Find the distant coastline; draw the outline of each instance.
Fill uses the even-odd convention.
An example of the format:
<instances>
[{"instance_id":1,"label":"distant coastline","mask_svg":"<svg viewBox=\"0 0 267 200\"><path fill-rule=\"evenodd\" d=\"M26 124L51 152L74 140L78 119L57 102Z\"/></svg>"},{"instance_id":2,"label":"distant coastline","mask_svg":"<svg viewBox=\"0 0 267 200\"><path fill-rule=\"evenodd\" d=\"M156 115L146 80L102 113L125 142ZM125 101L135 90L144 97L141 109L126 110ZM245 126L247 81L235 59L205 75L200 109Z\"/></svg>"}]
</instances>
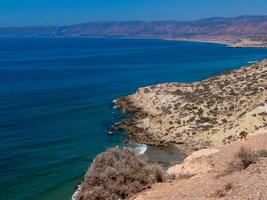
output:
<instances>
[{"instance_id":1,"label":"distant coastline","mask_svg":"<svg viewBox=\"0 0 267 200\"><path fill-rule=\"evenodd\" d=\"M227 41L208 39L198 39L190 38L192 39L184 38L154 38L127 37L118 37L92 36L42 36L16 36L12 37L8 36L0 36L0 38L57 38L84 39L106 39L135 40L159 40L168 41L187 42L206 43L215 44L219 44L224 45L230 48L267 48L267 42L255 41L246 40L239 42L241 41Z\"/></svg>"},{"instance_id":2,"label":"distant coastline","mask_svg":"<svg viewBox=\"0 0 267 200\"><path fill-rule=\"evenodd\" d=\"M120 39L124 38L133 39L158 39L171 40L190 41L207 42L225 44L231 47L256 47L258 48L267 47L267 16L238 16L240 17L224 18L221 17L204 19L195 21L108 21L92 22L67 26L39 26L17 27L0 27L0 37L73 37L102 38L115 38Z\"/></svg>"},{"instance_id":3,"label":"distant coastline","mask_svg":"<svg viewBox=\"0 0 267 200\"><path fill-rule=\"evenodd\" d=\"M166 39L164 40L177 41L195 42L211 43L212 44L221 44L225 45L229 47L236 48L267 48L267 44L266 42L258 41L253 41L246 39L248 40L238 41L225 41L221 40L205 39L193 39L195 38L189 39L182 38L179 38L175 39Z\"/></svg>"}]
</instances>

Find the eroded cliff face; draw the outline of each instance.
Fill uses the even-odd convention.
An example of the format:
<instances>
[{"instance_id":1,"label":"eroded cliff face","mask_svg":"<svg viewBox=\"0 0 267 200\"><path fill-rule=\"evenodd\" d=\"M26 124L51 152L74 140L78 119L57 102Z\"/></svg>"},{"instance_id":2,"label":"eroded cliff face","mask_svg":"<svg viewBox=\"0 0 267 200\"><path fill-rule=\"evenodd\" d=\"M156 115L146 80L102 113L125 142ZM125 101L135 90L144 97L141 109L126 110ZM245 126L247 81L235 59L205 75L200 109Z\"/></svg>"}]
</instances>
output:
<instances>
[{"instance_id":1,"label":"eroded cliff face","mask_svg":"<svg viewBox=\"0 0 267 200\"><path fill-rule=\"evenodd\" d=\"M230 143L237 140L245 139L248 134L252 134L256 131L267 129L267 59L256 64L233 71L227 72L219 76L210 78L199 82L187 84L179 83L167 83L141 88L135 93L129 96L118 99L117 102L118 107L127 113L133 115L133 118L125 121L114 127L124 129L139 142L154 145L172 145L178 147L186 153L210 146L215 146Z\"/></svg>"}]
</instances>

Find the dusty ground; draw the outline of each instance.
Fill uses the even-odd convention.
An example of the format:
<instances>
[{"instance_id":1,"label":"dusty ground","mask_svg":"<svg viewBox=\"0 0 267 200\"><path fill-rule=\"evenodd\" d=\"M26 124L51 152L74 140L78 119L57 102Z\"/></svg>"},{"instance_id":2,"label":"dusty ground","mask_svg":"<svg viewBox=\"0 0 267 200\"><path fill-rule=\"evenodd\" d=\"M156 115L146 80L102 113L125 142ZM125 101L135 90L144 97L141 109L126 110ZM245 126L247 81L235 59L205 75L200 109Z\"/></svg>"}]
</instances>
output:
<instances>
[{"instance_id":1,"label":"dusty ground","mask_svg":"<svg viewBox=\"0 0 267 200\"><path fill-rule=\"evenodd\" d=\"M244 169L230 167L241 162L237 155L241 147L246 147L256 151L263 149L267 150L267 131L261 131L261 135L250 137L245 141L239 141L213 149L196 152L191 156L188 157L183 164L171 167L169 172L181 178L166 183L162 183L153 185L152 188L139 194L132 198L132 200L192 200L217 199L240 200L263 200L267 199L267 157L260 157L255 164L251 164L248 168Z\"/></svg>"}]
</instances>

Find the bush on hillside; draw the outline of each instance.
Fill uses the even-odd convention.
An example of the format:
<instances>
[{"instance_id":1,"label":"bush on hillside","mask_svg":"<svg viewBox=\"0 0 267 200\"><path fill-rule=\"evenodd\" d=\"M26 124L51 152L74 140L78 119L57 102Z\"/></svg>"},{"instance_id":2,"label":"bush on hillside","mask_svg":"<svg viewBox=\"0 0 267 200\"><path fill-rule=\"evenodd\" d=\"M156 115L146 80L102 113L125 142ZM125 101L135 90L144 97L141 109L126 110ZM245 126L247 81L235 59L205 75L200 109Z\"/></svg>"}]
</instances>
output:
<instances>
[{"instance_id":1,"label":"bush on hillside","mask_svg":"<svg viewBox=\"0 0 267 200\"><path fill-rule=\"evenodd\" d=\"M128 149L121 149L115 148L107 151L97 156L95 160L88 171L81 186L81 190L78 200L112 200L125 199L131 196L136 193L141 191L146 188L153 183L159 182L163 182L165 180L166 176L162 168L155 164L150 164L146 161L144 157L139 155L135 151Z\"/></svg>"},{"instance_id":2,"label":"bush on hillside","mask_svg":"<svg viewBox=\"0 0 267 200\"><path fill-rule=\"evenodd\" d=\"M250 165L254 163L258 160L258 155L253 151L249 149L242 147L239 152L238 155L238 156L240 159L243 165L243 166L245 169Z\"/></svg>"},{"instance_id":3,"label":"bush on hillside","mask_svg":"<svg viewBox=\"0 0 267 200\"><path fill-rule=\"evenodd\" d=\"M257 153L258 156L261 157L267 157L267 150L265 149L261 149L263 150L258 150Z\"/></svg>"}]
</instances>

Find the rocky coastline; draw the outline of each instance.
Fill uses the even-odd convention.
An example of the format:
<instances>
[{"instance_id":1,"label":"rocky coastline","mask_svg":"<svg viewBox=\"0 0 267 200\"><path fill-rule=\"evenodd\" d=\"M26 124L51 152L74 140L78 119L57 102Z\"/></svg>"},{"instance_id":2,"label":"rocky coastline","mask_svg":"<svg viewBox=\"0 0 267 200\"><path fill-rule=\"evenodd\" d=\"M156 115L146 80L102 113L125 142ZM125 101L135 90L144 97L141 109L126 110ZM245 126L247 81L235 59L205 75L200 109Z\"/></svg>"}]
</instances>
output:
<instances>
[{"instance_id":1,"label":"rocky coastline","mask_svg":"<svg viewBox=\"0 0 267 200\"><path fill-rule=\"evenodd\" d=\"M126 131L130 137L140 143L152 146L161 146L175 148L185 156L183 163L173 165L168 168L167 174L174 179L161 183L157 183L149 186L129 199L134 200L177 199L265 199L267 182L266 176L267 172L267 59L249 66L245 66L238 70L229 71L217 76L199 82L187 83L167 83L141 88L134 94L119 98L113 102L128 118L112 126L111 131L120 130ZM79 199L80 191L80 185L72 198L74 200ZM239 156L242 151L245 161ZM245 166L246 161L249 161L249 165Z\"/></svg>"},{"instance_id":2,"label":"rocky coastline","mask_svg":"<svg viewBox=\"0 0 267 200\"><path fill-rule=\"evenodd\" d=\"M128 132L129 136L134 138L137 142L150 145L171 146L176 147L185 154L187 155L197 150L231 143L238 140L244 140L248 136L259 130L266 130L267 126L267 60L248 66L243 67L238 70L230 71L218 76L209 78L200 82L190 83L167 83L141 88L135 93L131 95L117 99L116 104L118 108L131 117L112 127L112 129L120 129Z\"/></svg>"},{"instance_id":3,"label":"rocky coastline","mask_svg":"<svg viewBox=\"0 0 267 200\"><path fill-rule=\"evenodd\" d=\"M265 39L258 39L245 38L241 40L240 39L230 38L227 39L227 37L197 37L195 38L185 38L167 39L170 40L180 41L197 42L212 43L219 44L223 44L227 46L227 47L236 48L266 48L267 46L267 40Z\"/></svg>"},{"instance_id":4,"label":"rocky coastline","mask_svg":"<svg viewBox=\"0 0 267 200\"><path fill-rule=\"evenodd\" d=\"M163 38L163 40L190 42L209 43L210 43L226 45L227 47L234 48L267 48L267 41L266 37L262 38L245 37L241 39L239 37L223 36L224 37L220 36L197 36L193 37L181 37L167 38Z\"/></svg>"}]
</instances>

